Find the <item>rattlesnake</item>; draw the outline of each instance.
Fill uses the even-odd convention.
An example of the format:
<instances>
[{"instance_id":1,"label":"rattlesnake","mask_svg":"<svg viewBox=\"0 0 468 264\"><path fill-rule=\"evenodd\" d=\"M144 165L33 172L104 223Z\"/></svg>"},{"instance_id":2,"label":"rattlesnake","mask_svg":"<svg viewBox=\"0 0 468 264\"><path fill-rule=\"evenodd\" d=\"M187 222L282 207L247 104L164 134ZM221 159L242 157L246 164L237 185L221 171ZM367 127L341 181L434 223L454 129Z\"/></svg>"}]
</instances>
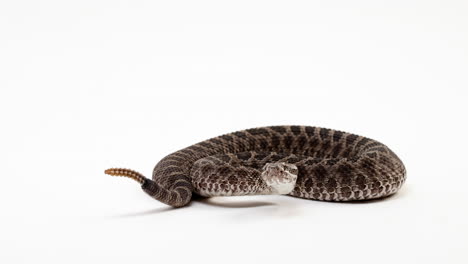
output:
<instances>
[{"instance_id":1,"label":"rattlesnake","mask_svg":"<svg viewBox=\"0 0 468 264\"><path fill-rule=\"evenodd\" d=\"M140 183L143 190L153 198L174 207L186 206L191 200L193 192L204 197L242 195L273 194L286 194L296 197L318 200L333 201L342 201L365 200L388 196L398 191L406 179L406 170L401 160L384 144L368 138L336 130L306 126L273 126L256 128L230 133L203 141L173 153L163 158L154 168L152 180L133 170L114 168L104 171L108 175L129 177Z\"/></svg>"}]
</instances>

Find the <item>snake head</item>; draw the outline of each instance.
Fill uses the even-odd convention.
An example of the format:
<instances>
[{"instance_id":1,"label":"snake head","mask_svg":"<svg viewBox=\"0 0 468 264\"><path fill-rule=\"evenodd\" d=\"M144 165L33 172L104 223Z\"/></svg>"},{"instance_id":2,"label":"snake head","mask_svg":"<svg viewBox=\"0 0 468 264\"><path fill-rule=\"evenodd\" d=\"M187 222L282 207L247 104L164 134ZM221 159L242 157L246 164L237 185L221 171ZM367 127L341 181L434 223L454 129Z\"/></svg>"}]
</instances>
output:
<instances>
[{"instance_id":1,"label":"snake head","mask_svg":"<svg viewBox=\"0 0 468 264\"><path fill-rule=\"evenodd\" d=\"M270 194L288 194L294 189L296 182L298 174L298 169L296 165L283 162L275 162L273 163L267 163L263 168L261 175L262 179L271 190L273 192Z\"/></svg>"}]
</instances>

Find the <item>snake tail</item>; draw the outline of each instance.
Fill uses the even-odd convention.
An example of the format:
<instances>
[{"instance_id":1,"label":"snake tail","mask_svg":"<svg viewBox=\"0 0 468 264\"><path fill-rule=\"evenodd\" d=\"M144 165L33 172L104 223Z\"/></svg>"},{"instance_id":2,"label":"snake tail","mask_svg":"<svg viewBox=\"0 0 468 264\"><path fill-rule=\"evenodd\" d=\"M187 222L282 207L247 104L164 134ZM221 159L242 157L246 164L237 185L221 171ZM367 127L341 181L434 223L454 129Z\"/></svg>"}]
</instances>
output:
<instances>
[{"instance_id":1,"label":"snake tail","mask_svg":"<svg viewBox=\"0 0 468 264\"><path fill-rule=\"evenodd\" d=\"M105 169L105 174L107 174L113 176L127 177L132 179L140 183L141 184L143 184L147 178L145 177L140 173L133 170L122 168L111 168L106 170Z\"/></svg>"},{"instance_id":2,"label":"snake tail","mask_svg":"<svg viewBox=\"0 0 468 264\"><path fill-rule=\"evenodd\" d=\"M191 182L183 177L177 180L174 188L170 189L164 187L152 180L147 178L140 173L136 171L130 169L122 168L111 168L104 171L106 175L117 176L130 178L140 183L142 188L148 195L157 200L166 204L170 205L174 207L180 207L185 205L189 203L191 199L192 195L192 186Z\"/></svg>"}]
</instances>

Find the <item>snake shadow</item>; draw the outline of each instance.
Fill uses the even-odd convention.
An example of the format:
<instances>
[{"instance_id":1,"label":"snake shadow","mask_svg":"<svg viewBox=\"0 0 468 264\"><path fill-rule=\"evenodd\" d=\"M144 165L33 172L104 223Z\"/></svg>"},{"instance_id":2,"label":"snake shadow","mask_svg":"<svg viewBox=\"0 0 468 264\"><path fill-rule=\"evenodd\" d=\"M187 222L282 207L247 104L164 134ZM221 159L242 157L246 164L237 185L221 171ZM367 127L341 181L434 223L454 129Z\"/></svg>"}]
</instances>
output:
<instances>
[{"instance_id":1,"label":"snake shadow","mask_svg":"<svg viewBox=\"0 0 468 264\"><path fill-rule=\"evenodd\" d=\"M112 218L123 218L140 217L159 214L177 211L178 210L185 210L189 207L193 206L194 203L198 203L210 206L218 207L223 208L246 208L269 207L280 207L284 206L289 207L295 207L290 204L289 205L279 204L275 202L246 200L244 201L228 201L224 198L222 201L218 201L214 198L210 198L204 197L194 194L192 201L190 204L181 208L165 207L142 211L139 212L129 213L112 216ZM389 196L381 198L375 199L357 201L335 202L330 202L337 204L346 204L350 205L355 204L363 204L378 203L390 201L398 199L403 199L411 192L409 186L403 186L398 192ZM289 197L292 199L302 199L295 197ZM313 200L316 202L321 202L323 201L317 201ZM293 204L293 201L289 202ZM331 203L329 202L323 202L325 203Z\"/></svg>"},{"instance_id":2,"label":"snake shadow","mask_svg":"<svg viewBox=\"0 0 468 264\"><path fill-rule=\"evenodd\" d=\"M269 206L276 206L277 204L272 202L258 201L225 201L225 200L221 202L216 200L212 198L200 197L194 197L193 201L207 205L218 207L227 208L251 208Z\"/></svg>"},{"instance_id":3,"label":"snake shadow","mask_svg":"<svg viewBox=\"0 0 468 264\"><path fill-rule=\"evenodd\" d=\"M139 217L152 215L170 212L171 211L175 211L179 208L167 207L161 207L163 208L159 208L148 210L130 213L121 214L117 215L111 216L111 218L126 218Z\"/></svg>"},{"instance_id":4,"label":"snake shadow","mask_svg":"<svg viewBox=\"0 0 468 264\"><path fill-rule=\"evenodd\" d=\"M225 208L251 208L269 206L277 206L277 204L272 202L254 201L216 201L212 198L203 197L196 195L194 195L191 203L183 207L179 208L169 207L165 207L147 210L138 212L128 213L111 216L111 218L126 218L141 217L153 215L158 215L164 213L174 212L180 210L187 210L187 208L192 206L197 203L200 203L206 205Z\"/></svg>"}]
</instances>

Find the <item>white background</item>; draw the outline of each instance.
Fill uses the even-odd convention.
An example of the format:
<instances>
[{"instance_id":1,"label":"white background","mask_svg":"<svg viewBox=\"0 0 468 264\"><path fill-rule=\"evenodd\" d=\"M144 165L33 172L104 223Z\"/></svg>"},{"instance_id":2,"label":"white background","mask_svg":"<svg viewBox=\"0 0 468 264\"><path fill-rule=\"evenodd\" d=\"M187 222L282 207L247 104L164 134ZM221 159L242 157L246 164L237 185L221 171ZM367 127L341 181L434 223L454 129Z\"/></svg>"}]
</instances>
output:
<instances>
[{"instance_id":1,"label":"white background","mask_svg":"<svg viewBox=\"0 0 468 264\"><path fill-rule=\"evenodd\" d=\"M468 1L328 1L96 1L4 1L0 1L0 114L1 120L0 263L395 263L468 263L467 130L466 125L468 77ZM398 194L381 201L361 203L330 203L276 196L217 198L193 203L188 207L174 210L146 196L134 181L103 175L104 169L115 166L133 168L149 176L155 163L167 154L202 140L228 132L252 127L284 124L312 125L340 129L374 138L390 146L403 159L408 171L408 180Z\"/></svg>"}]
</instances>

